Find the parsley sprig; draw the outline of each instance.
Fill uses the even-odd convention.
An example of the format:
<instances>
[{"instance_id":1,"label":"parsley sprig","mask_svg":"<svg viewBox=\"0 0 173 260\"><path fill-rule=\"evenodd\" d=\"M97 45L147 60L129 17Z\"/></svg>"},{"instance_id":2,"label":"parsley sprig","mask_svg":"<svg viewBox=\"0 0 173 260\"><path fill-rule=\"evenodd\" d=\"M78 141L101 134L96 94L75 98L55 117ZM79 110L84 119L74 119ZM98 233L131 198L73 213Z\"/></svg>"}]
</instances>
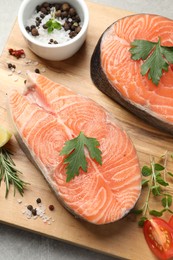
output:
<instances>
[{"instance_id":1,"label":"parsley sprig","mask_svg":"<svg viewBox=\"0 0 173 260\"><path fill-rule=\"evenodd\" d=\"M25 185L28 184L21 179L20 180L19 174L21 174L22 173L18 170L17 169L13 160L12 159L11 155L12 155L8 150L4 148L0 148L0 185L3 179L6 185L6 190L5 197L7 198L10 188L11 185L15 186L14 187L14 196L17 188L19 193L23 196Z\"/></svg>"},{"instance_id":2,"label":"parsley sprig","mask_svg":"<svg viewBox=\"0 0 173 260\"><path fill-rule=\"evenodd\" d=\"M162 158L164 161L163 165L159 163L155 163L153 156L151 159L150 166L143 166L142 170L142 174L143 178L142 183L143 189L146 185L148 189L148 190L145 201L141 208L140 209L136 209L132 212L138 215L142 215L139 220L138 224L142 227L144 223L148 216L149 215L160 217L167 211L173 215L173 211L171 210L172 202L172 196L170 191L171 189L170 184L167 180L168 175L169 176L173 179L173 175L171 172L167 171L167 155L168 157L167 151ZM151 195L161 203L162 208L160 211L155 209L151 209L150 205L150 201Z\"/></svg>"},{"instance_id":3,"label":"parsley sprig","mask_svg":"<svg viewBox=\"0 0 173 260\"><path fill-rule=\"evenodd\" d=\"M144 60L144 62L141 67L141 73L144 77L148 72L148 78L157 86L163 74L163 71L168 71L169 64L173 64L173 47L162 46L161 44L161 40L159 37L158 42L153 42L145 40L134 40L131 44L132 47L130 48L131 58L134 60L140 60L140 59Z\"/></svg>"},{"instance_id":4,"label":"parsley sprig","mask_svg":"<svg viewBox=\"0 0 173 260\"><path fill-rule=\"evenodd\" d=\"M63 148L60 153L60 155L66 155L65 160L64 158L64 163L67 164L66 168L67 172L66 170L67 177L66 182L68 182L75 177L79 175L79 171L80 167L84 172L87 172L87 164L85 148L87 148L88 151L91 158L96 160L101 166L102 164L101 152L98 146L100 145L96 138L93 138L85 136L83 132L80 132L80 133L77 137L66 142Z\"/></svg>"}]
</instances>

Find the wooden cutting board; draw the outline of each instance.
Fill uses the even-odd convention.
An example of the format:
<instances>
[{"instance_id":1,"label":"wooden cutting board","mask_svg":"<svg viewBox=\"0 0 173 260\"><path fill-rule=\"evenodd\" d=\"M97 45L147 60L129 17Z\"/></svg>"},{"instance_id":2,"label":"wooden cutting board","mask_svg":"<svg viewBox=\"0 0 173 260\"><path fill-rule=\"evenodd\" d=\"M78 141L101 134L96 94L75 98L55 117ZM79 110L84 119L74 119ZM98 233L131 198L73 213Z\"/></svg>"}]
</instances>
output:
<instances>
[{"instance_id":1,"label":"wooden cutting board","mask_svg":"<svg viewBox=\"0 0 173 260\"><path fill-rule=\"evenodd\" d=\"M53 80L63 84L75 91L91 98L96 101L114 115L119 120L120 124L128 133L134 143L137 150L141 166L148 163L151 154L157 159L167 150L171 151L173 144L173 137L156 129L155 129L136 117L114 102L98 90L93 84L90 77L90 59L95 46L102 32L112 23L116 20L131 13L121 10L87 2L90 14L90 21L87 38L85 43L77 54L70 59L63 62L50 62L40 59L29 50L19 30L17 22L15 24L2 54L0 65L0 123L12 130L12 127L8 118L6 99L6 95L11 88L21 88L26 77L26 70L34 71L36 67L42 71L45 67L46 71L43 74ZM22 199L18 193L14 198L12 189L7 199L4 198L5 190L5 186L3 182L0 188L0 221L10 225L12 225L47 236L114 256L116 256L127 259L140 260L148 260L155 259L148 247L144 239L142 229L138 228L136 221L129 215L116 223L100 226L96 226L85 222L75 218L60 205L39 171L33 166L19 147L14 137L13 137L8 145L9 149L14 153L13 157L18 169L23 172L23 179L30 183ZM39 196L46 207L46 214L54 219L54 222L46 223L40 218L34 219L28 219L23 211L28 204L36 205L36 200ZM23 48L27 54L25 59L16 59L8 54L8 48L18 49ZM16 72L10 77L7 62L9 62L16 65ZM51 212L47 207L51 204L55 205L55 210ZM34 62L39 61L38 65ZM19 198L22 202L18 203Z\"/></svg>"}]
</instances>

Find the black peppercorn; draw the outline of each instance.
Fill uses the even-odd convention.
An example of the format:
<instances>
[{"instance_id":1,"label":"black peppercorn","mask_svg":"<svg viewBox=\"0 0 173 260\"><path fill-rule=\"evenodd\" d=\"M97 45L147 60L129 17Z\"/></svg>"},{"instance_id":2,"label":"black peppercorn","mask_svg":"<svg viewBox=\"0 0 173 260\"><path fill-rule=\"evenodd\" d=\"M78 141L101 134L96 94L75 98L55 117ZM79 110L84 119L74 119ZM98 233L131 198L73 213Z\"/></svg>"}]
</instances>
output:
<instances>
[{"instance_id":1,"label":"black peppercorn","mask_svg":"<svg viewBox=\"0 0 173 260\"><path fill-rule=\"evenodd\" d=\"M41 199L39 198L38 197L36 201L38 204L41 203Z\"/></svg>"},{"instance_id":2,"label":"black peppercorn","mask_svg":"<svg viewBox=\"0 0 173 260\"><path fill-rule=\"evenodd\" d=\"M37 215L37 210L36 209L32 209L32 215L35 216Z\"/></svg>"},{"instance_id":3,"label":"black peppercorn","mask_svg":"<svg viewBox=\"0 0 173 260\"><path fill-rule=\"evenodd\" d=\"M36 71L34 72L39 74L40 72L41 71L37 68L34 70Z\"/></svg>"},{"instance_id":4,"label":"black peppercorn","mask_svg":"<svg viewBox=\"0 0 173 260\"><path fill-rule=\"evenodd\" d=\"M32 205L28 205L27 208L28 210L32 211L33 210L33 206Z\"/></svg>"}]
</instances>

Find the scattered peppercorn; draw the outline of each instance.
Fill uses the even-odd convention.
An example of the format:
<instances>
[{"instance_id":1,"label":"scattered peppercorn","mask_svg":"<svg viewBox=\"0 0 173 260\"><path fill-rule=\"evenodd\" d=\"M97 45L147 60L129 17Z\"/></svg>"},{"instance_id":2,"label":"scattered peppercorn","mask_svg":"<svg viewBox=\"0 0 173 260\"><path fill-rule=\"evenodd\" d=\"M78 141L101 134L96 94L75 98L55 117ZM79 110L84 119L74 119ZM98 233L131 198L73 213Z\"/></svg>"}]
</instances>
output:
<instances>
[{"instance_id":1,"label":"scattered peppercorn","mask_svg":"<svg viewBox=\"0 0 173 260\"><path fill-rule=\"evenodd\" d=\"M28 205L27 208L28 210L32 211L33 210L33 206L32 205Z\"/></svg>"},{"instance_id":2,"label":"scattered peppercorn","mask_svg":"<svg viewBox=\"0 0 173 260\"><path fill-rule=\"evenodd\" d=\"M36 216L37 215L37 211L36 208L31 210L33 211L32 212L33 216Z\"/></svg>"},{"instance_id":3,"label":"scattered peppercorn","mask_svg":"<svg viewBox=\"0 0 173 260\"><path fill-rule=\"evenodd\" d=\"M27 80L24 80L24 84L26 84Z\"/></svg>"},{"instance_id":4,"label":"scattered peppercorn","mask_svg":"<svg viewBox=\"0 0 173 260\"><path fill-rule=\"evenodd\" d=\"M15 70L16 68L16 66L15 65L11 63L7 63L9 69L11 70Z\"/></svg>"},{"instance_id":5,"label":"scattered peppercorn","mask_svg":"<svg viewBox=\"0 0 173 260\"><path fill-rule=\"evenodd\" d=\"M31 30L31 34L34 36L38 36L39 34L38 29L34 28Z\"/></svg>"},{"instance_id":6,"label":"scattered peppercorn","mask_svg":"<svg viewBox=\"0 0 173 260\"><path fill-rule=\"evenodd\" d=\"M52 211L54 210L54 205L49 205L49 210Z\"/></svg>"},{"instance_id":7,"label":"scattered peppercorn","mask_svg":"<svg viewBox=\"0 0 173 260\"><path fill-rule=\"evenodd\" d=\"M41 71L37 68L34 70L36 71L34 72L39 74L40 72Z\"/></svg>"},{"instance_id":8,"label":"scattered peppercorn","mask_svg":"<svg viewBox=\"0 0 173 260\"><path fill-rule=\"evenodd\" d=\"M10 70L13 66L11 63L8 63L8 67Z\"/></svg>"},{"instance_id":9,"label":"scattered peppercorn","mask_svg":"<svg viewBox=\"0 0 173 260\"><path fill-rule=\"evenodd\" d=\"M41 199L39 198L38 197L36 201L38 204L41 203Z\"/></svg>"},{"instance_id":10,"label":"scattered peppercorn","mask_svg":"<svg viewBox=\"0 0 173 260\"><path fill-rule=\"evenodd\" d=\"M67 3L63 3L62 6L62 10L64 11L68 11L70 9L70 5Z\"/></svg>"}]
</instances>

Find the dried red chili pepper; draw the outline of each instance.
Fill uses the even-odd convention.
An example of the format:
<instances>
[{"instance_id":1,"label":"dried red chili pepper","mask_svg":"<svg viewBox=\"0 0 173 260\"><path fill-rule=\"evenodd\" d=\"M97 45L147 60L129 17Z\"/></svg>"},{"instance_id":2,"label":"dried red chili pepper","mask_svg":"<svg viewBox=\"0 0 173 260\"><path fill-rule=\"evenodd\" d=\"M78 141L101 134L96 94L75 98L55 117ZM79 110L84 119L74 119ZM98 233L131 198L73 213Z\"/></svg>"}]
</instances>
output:
<instances>
[{"instance_id":1,"label":"dried red chili pepper","mask_svg":"<svg viewBox=\"0 0 173 260\"><path fill-rule=\"evenodd\" d=\"M9 48L9 54L16 57L18 59L26 55L25 54L25 53L23 49L15 50L11 48Z\"/></svg>"}]
</instances>

